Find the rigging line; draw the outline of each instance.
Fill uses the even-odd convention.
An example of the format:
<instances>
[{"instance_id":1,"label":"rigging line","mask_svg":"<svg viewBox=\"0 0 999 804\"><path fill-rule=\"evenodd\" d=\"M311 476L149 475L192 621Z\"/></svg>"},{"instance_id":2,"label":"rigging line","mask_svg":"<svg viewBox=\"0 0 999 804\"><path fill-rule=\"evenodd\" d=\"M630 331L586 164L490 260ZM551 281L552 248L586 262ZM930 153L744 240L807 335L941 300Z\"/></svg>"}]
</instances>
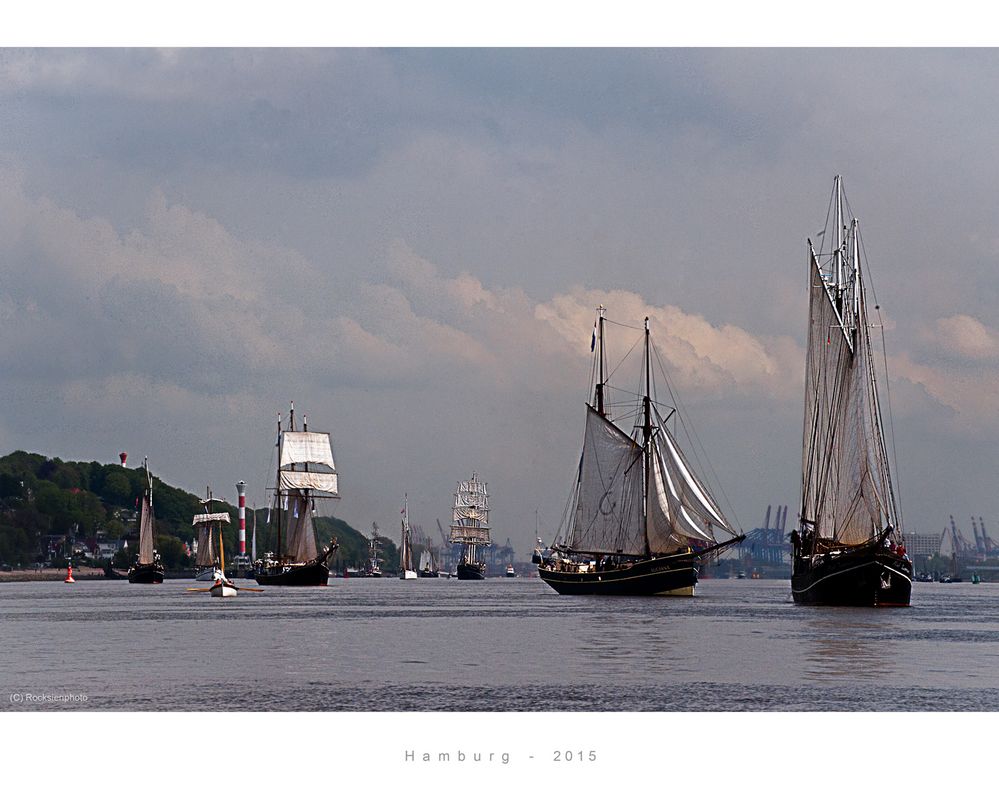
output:
<instances>
[{"instance_id":1,"label":"rigging line","mask_svg":"<svg viewBox=\"0 0 999 804\"><path fill-rule=\"evenodd\" d=\"M891 403L891 399L883 319L872 277L869 271L864 271L863 291L869 287L875 304L875 308L878 318L878 325L881 331L882 347L882 355L885 374L885 387L889 424L889 428L892 445L892 457L896 482L894 488L889 488L888 492L892 495L897 506L895 513L898 520L899 530L902 531L902 510L900 494L900 487L901 483L894 430ZM865 266L869 265L865 242L861 231L858 226L857 234Z\"/></svg>"},{"instance_id":2,"label":"rigging line","mask_svg":"<svg viewBox=\"0 0 999 804\"><path fill-rule=\"evenodd\" d=\"M605 322L614 324L621 327L635 330L642 331L643 327L628 324L621 322L614 321L605 317L604 320Z\"/></svg>"},{"instance_id":3,"label":"rigging line","mask_svg":"<svg viewBox=\"0 0 999 804\"><path fill-rule=\"evenodd\" d=\"M673 390L669 375L665 368L662 358L654 339L650 338L650 342L668 391L673 402L676 415L693 447L696 443L694 457L700 465L700 458L697 454L696 448L702 453L712 478L732 516L734 523L740 532L745 532L730 501L725 493L724 488L712 466L692 424L688 425L685 415Z\"/></svg>"},{"instance_id":4,"label":"rigging line","mask_svg":"<svg viewBox=\"0 0 999 804\"><path fill-rule=\"evenodd\" d=\"M605 379L606 384L614 374L630 356L637 346L644 338L639 337L625 355L621 359L615 367L607 375Z\"/></svg>"}]
</instances>

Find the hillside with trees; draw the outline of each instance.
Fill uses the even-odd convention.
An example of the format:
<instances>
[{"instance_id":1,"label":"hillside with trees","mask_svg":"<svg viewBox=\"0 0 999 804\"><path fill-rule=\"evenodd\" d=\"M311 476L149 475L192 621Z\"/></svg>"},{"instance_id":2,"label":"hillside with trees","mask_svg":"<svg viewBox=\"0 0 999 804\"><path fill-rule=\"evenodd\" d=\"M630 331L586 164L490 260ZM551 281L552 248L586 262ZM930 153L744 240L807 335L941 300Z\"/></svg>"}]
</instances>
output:
<instances>
[{"instance_id":1,"label":"hillside with trees","mask_svg":"<svg viewBox=\"0 0 999 804\"><path fill-rule=\"evenodd\" d=\"M128 545L114 556L115 566L127 567L137 551L137 508L146 485L145 469L93 462L70 462L18 450L0 459L0 564L16 567L40 563L63 565L74 554L76 563L96 553L98 543L125 541ZM194 515L204 510L198 495L167 485L152 474L156 546L167 569L184 569L193 565L189 549L195 534L191 522ZM344 521L331 516L316 519L316 528L321 544L335 537L340 546L336 556L336 566L363 566L369 551L368 538ZM257 510L257 550L259 556L276 544L276 521L268 526L266 509ZM236 555L238 538L238 513L234 505L216 503L213 510L229 512L232 524L223 531L226 556ZM379 539L379 553L389 571L397 564L396 548L388 539ZM248 527L253 511L247 510ZM251 533L246 534L249 552Z\"/></svg>"}]
</instances>

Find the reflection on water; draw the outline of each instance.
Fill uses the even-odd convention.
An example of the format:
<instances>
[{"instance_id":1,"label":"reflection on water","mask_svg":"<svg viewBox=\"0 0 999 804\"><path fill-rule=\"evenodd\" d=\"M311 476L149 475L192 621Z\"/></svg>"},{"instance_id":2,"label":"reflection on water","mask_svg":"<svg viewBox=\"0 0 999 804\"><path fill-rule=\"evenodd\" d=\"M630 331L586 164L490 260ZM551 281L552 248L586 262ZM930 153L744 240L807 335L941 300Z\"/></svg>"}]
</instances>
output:
<instances>
[{"instance_id":1,"label":"reflection on water","mask_svg":"<svg viewBox=\"0 0 999 804\"><path fill-rule=\"evenodd\" d=\"M893 644L888 638L896 624L889 617L867 616L888 614L887 610L857 611L830 609L818 609L814 618L807 625L813 634L805 641L808 646L807 663L804 679L820 682L831 677L842 677L848 679L866 679L889 678L895 668L895 653Z\"/></svg>"},{"instance_id":2,"label":"reflection on water","mask_svg":"<svg viewBox=\"0 0 999 804\"><path fill-rule=\"evenodd\" d=\"M483 583L431 578L408 583L387 579L335 579L328 589L274 589L225 601L184 593L185 581L145 587L110 581L0 584L0 686L0 708L19 708L7 694L24 691L85 693L88 702L59 707L116 710L430 710L449 711L590 710L999 710L999 585L916 585L911 609L832 609L792 605L787 581L703 580L694 598L613 599L560 597L535 578L489 579Z\"/></svg>"}]
</instances>

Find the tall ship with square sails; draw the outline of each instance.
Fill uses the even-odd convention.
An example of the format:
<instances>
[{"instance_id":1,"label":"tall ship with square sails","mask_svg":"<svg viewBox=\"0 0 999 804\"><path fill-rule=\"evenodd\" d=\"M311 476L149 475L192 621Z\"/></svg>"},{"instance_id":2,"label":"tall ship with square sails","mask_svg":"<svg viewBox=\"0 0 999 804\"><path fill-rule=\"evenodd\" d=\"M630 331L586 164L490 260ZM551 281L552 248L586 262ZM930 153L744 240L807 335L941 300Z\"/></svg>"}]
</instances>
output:
<instances>
[{"instance_id":1,"label":"tall ship with square sails","mask_svg":"<svg viewBox=\"0 0 999 804\"><path fill-rule=\"evenodd\" d=\"M595 595L692 595L698 578L699 562L743 540L682 451L668 424L671 418L680 419L678 407L666 408L653 399L651 338L648 317L644 326L643 392L622 401L613 417L608 396L605 344L605 309L600 305L591 345L594 350L593 375L596 379L592 404L587 402L583 447L575 482L559 532L547 553L535 552L540 578L560 594ZM618 423L631 418L630 434ZM666 373L656 353L664 381Z\"/></svg>"},{"instance_id":2,"label":"tall ship with square sails","mask_svg":"<svg viewBox=\"0 0 999 804\"><path fill-rule=\"evenodd\" d=\"M478 478L477 474L473 472L470 480L458 482L452 513L453 523L450 530L450 542L464 545L462 556L456 568L456 575L459 580L483 580L486 575L486 564L477 558L477 548L492 545L489 523L489 497L486 483Z\"/></svg>"},{"instance_id":3,"label":"tall ship with square sails","mask_svg":"<svg viewBox=\"0 0 999 804\"><path fill-rule=\"evenodd\" d=\"M278 419L277 456L277 479L268 519L276 519L276 551L268 553L254 565L255 577L259 585L290 586L326 586L329 578L329 562L338 547L335 538L322 548L318 548L314 522L316 502L339 498L337 469L334 462L329 432L308 431L307 418L303 416L303 430L295 430L294 402L291 404L288 429L283 430L280 415Z\"/></svg>"}]
</instances>

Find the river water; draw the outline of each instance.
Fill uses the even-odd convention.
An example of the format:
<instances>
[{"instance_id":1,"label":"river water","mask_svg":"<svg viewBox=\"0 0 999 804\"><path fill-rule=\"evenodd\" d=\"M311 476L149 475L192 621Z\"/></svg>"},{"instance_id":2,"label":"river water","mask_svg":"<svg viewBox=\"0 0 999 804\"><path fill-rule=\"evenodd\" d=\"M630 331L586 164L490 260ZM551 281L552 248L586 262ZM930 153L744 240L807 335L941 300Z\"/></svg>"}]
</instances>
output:
<instances>
[{"instance_id":1,"label":"river water","mask_svg":"<svg viewBox=\"0 0 999 804\"><path fill-rule=\"evenodd\" d=\"M454 579L333 579L325 589L269 589L225 601L185 592L192 582L168 581L161 586L140 586L118 581L0 583L0 707L7 710L234 711L683 711L999 711L999 584L916 584L909 609L816 608L792 605L788 581L702 580L694 598L583 598L558 596L535 577L467 582Z\"/></svg>"}]
</instances>

